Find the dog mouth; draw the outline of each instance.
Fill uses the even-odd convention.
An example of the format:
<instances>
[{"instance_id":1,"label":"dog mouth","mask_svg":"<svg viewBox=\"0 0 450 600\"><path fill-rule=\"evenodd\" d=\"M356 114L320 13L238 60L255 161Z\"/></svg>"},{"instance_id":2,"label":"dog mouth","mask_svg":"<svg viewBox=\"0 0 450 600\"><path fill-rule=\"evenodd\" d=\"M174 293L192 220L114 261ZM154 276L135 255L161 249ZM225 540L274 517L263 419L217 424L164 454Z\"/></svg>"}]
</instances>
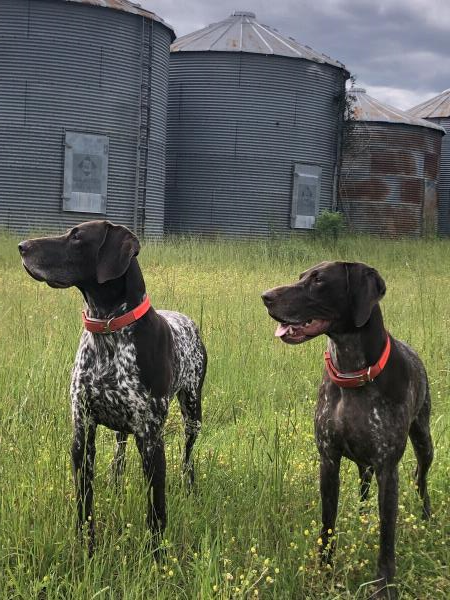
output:
<instances>
[{"instance_id":1,"label":"dog mouth","mask_svg":"<svg viewBox=\"0 0 450 600\"><path fill-rule=\"evenodd\" d=\"M61 289L71 287L68 285L63 283L56 280L48 280L39 274L33 271L27 266L23 260L22 261L23 267L30 276L39 282L44 282L48 285L53 288Z\"/></svg>"},{"instance_id":2,"label":"dog mouth","mask_svg":"<svg viewBox=\"0 0 450 600\"><path fill-rule=\"evenodd\" d=\"M280 322L275 332L275 336L279 338L284 342L290 344L298 344L303 343L326 332L330 325L331 321L329 320L312 318L300 323L290 323Z\"/></svg>"}]
</instances>

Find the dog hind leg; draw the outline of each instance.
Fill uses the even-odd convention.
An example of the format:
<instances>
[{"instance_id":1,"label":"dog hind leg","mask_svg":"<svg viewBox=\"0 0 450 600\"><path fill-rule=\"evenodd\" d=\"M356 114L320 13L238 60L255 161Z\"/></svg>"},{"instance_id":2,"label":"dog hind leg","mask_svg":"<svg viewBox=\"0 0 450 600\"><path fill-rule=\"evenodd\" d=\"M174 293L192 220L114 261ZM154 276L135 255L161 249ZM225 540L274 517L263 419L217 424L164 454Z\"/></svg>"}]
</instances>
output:
<instances>
[{"instance_id":1,"label":"dog hind leg","mask_svg":"<svg viewBox=\"0 0 450 600\"><path fill-rule=\"evenodd\" d=\"M192 488L194 481L194 466L192 456L192 450L201 428L202 417L201 402L201 384L195 393L182 390L178 393L178 398L183 418L185 431L185 447L183 461L183 473L186 477L188 489Z\"/></svg>"},{"instance_id":2,"label":"dog hind leg","mask_svg":"<svg viewBox=\"0 0 450 600\"><path fill-rule=\"evenodd\" d=\"M427 488L427 474L433 459L433 446L429 427L430 405L429 395L427 392L427 398L418 415L411 425L409 432L409 436L412 443L417 461L417 466L415 475L418 493L423 502L422 519L429 519L431 512L430 500Z\"/></svg>"},{"instance_id":3,"label":"dog hind leg","mask_svg":"<svg viewBox=\"0 0 450 600\"><path fill-rule=\"evenodd\" d=\"M135 435L137 446L142 459L143 470L148 486L147 492L148 496L147 524L152 533L157 534L164 532L166 524L166 509L165 492L166 464L164 442L160 433L153 432L144 436Z\"/></svg>"},{"instance_id":4,"label":"dog hind leg","mask_svg":"<svg viewBox=\"0 0 450 600\"><path fill-rule=\"evenodd\" d=\"M360 482L360 499L361 503L365 502L368 498L372 479L374 472L372 465L367 467L358 463L359 476Z\"/></svg>"},{"instance_id":5,"label":"dog hind leg","mask_svg":"<svg viewBox=\"0 0 450 600\"><path fill-rule=\"evenodd\" d=\"M111 463L112 479L115 486L118 487L122 479L125 468L126 458L126 447L128 434L120 432L115 432L116 438L116 444L113 459Z\"/></svg>"}]
</instances>

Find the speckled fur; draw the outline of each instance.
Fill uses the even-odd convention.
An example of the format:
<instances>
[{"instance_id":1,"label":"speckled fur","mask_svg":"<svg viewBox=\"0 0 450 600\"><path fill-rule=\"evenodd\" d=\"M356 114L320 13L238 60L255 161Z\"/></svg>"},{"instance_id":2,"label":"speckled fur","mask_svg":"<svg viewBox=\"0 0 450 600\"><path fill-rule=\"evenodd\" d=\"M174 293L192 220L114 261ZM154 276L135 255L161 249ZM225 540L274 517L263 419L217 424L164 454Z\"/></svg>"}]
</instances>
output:
<instances>
[{"instance_id":1,"label":"speckled fur","mask_svg":"<svg viewBox=\"0 0 450 600\"><path fill-rule=\"evenodd\" d=\"M426 519L431 515L430 501L427 489L427 474L433 458L433 448L429 425L431 404L426 371L416 352L406 344L390 336L391 350L387 363L377 378L361 387L343 388L336 386L325 369L320 389L315 416L315 437L320 456L320 487L322 503L321 553L324 561L331 562L334 544L333 539L339 498L339 474L341 458L345 457L357 463L360 479L360 499L366 500L373 474L377 477L380 520L380 548L378 558L377 589L373 597L396 597L395 589L391 587L395 572L395 530L398 501L398 464L404 452L409 435L417 460L416 479L418 491L423 503L422 516ZM350 373L374 365L379 359L386 344L386 333L379 303L385 292L385 284L376 270L361 263L324 262L301 274L299 282L269 290L262 295L272 317L281 322L293 325L321 319L328 323L324 331L328 336L328 347L333 363L340 371Z\"/></svg>"},{"instance_id":2,"label":"speckled fur","mask_svg":"<svg viewBox=\"0 0 450 600\"><path fill-rule=\"evenodd\" d=\"M164 529L166 521L165 482L166 469L163 430L171 398L178 395L185 426L185 445L183 467L188 485L193 484L194 472L191 452L201 425L201 392L206 370L207 356L196 326L188 317L176 312L157 311L152 307L137 321L107 336L83 331L72 375L71 396L74 432L72 450L72 462L76 492L79 531L88 522L90 554L94 548L93 485L95 457L95 435L98 424L116 431L117 443L113 463L114 480L118 483L125 467L126 436L133 434L142 459L143 469L148 485L148 501L147 524L153 533L158 534ZM100 220L80 224L62 235L23 241L18 245L24 267L33 278L56 288L77 287L84 296L88 316L99 319L111 319L134 309L142 302L146 293L144 280L136 258L140 249L139 240L128 228Z\"/></svg>"},{"instance_id":3,"label":"speckled fur","mask_svg":"<svg viewBox=\"0 0 450 600\"><path fill-rule=\"evenodd\" d=\"M184 422L186 439L183 468L189 487L193 484L194 470L191 452L201 427L201 390L206 368L206 353L195 324L191 319L181 313L161 310L155 313L168 324L171 335L171 380L166 394L158 397L145 387L138 365L134 323L110 335L94 334L85 330L82 334L73 370L71 393L74 436L72 451L75 465L81 463L85 455L84 472L78 483L82 498L86 498L86 502L78 501L79 522L90 521L90 548L92 552L94 540L93 521L91 511L93 492L92 488L95 454L95 428L100 424L116 431L117 444L112 465L114 481L118 484L125 468L125 452L128 433L134 435L143 463L144 472L149 482L149 505L147 521L151 531L161 532L166 526L165 500L165 467L163 429L171 400L177 393ZM130 309L124 304L115 314L121 314ZM79 466L75 474L76 481L79 476ZM154 489L152 498L150 486ZM105 319L111 315L101 315Z\"/></svg>"},{"instance_id":4,"label":"speckled fur","mask_svg":"<svg viewBox=\"0 0 450 600\"><path fill-rule=\"evenodd\" d=\"M201 424L198 420L189 416L192 411L190 404L195 402L196 393L204 376L205 353L196 327L193 321L181 313L166 311L156 311L170 326L173 343L172 380L167 397L155 398L145 388L141 380L136 360L137 351L133 337L133 325L109 335L93 334L85 330L82 334L73 370L71 389L72 415L75 426L84 414L89 414L92 421L122 433L137 435L158 434L166 419L170 401L174 395L182 391L180 402L183 416L189 429L199 432Z\"/></svg>"}]
</instances>

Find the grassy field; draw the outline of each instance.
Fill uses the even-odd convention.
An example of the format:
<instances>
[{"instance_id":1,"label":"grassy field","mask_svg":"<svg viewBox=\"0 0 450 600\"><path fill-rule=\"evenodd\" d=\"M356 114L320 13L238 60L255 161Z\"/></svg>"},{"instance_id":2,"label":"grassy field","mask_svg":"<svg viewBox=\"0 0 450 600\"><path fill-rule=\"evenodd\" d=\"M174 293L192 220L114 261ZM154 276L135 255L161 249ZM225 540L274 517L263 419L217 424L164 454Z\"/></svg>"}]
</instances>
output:
<instances>
[{"instance_id":1,"label":"grassy field","mask_svg":"<svg viewBox=\"0 0 450 600\"><path fill-rule=\"evenodd\" d=\"M0 237L0 599L46 600L87 599L195 599L262 598L266 599L367 598L374 573L378 539L378 520L375 483L367 515L358 516L357 466L344 460L338 520L338 547L333 571L321 570L316 559L320 513L318 482L318 457L313 438L313 418L316 395L322 371L323 337L299 347L290 347L273 338L274 326L258 297L265 288L295 280L301 270L324 259L362 260L377 267L387 282L387 294L382 303L387 327L393 334L413 344L428 367L433 401L432 426L436 457L428 479L434 514L431 523L423 525L412 479L414 460L410 445L400 465L400 504L397 541L397 577L401 598L449 599L450 445L449 419L450 295L450 243L439 241L390 242L359 238L342 240L332 247L305 240L254 242L205 242L176 239L144 246L139 258L154 306L179 310L192 316L200 325L210 360L204 392L204 427L195 449L197 480L196 493L186 497L180 478L180 459L183 439L178 406L174 401L166 431L168 466L168 523L164 543L167 551L159 565L151 561L145 543L145 491L137 449L130 443L124 489L116 496L108 480L113 446L112 432L98 428L95 489L98 547L92 560L75 539L75 506L70 464L71 425L68 392L71 368L81 329L82 296L75 290L54 290L29 278L21 267L15 240L6 236Z\"/></svg>"}]
</instances>

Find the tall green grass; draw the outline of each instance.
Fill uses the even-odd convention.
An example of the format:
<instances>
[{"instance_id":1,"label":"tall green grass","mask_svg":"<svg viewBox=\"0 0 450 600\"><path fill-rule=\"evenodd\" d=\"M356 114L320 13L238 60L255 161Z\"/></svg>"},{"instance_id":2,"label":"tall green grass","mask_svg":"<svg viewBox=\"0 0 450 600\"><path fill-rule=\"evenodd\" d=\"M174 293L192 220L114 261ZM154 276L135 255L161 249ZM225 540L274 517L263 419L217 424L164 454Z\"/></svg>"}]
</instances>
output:
<instances>
[{"instance_id":1,"label":"tall green grass","mask_svg":"<svg viewBox=\"0 0 450 600\"><path fill-rule=\"evenodd\" d=\"M174 401L166 429L168 468L168 525L165 535L166 552L158 564L153 562L146 547L144 483L135 444L129 443L127 468L123 488L117 496L109 483L109 467L113 446L113 434L102 427L98 431L95 490L98 548L92 560L76 541L74 499L70 462L71 424L68 392L71 368L81 329L80 313L82 299L76 290L53 290L31 279L22 269L13 237L0 238L0 562L0 599L102 599L195 599L262 598L267 599L366 598L376 569L378 518L375 484L366 516L358 516L357 467L344 460L338 521L338 547L333 570L321 569L316 559L320 518L317 453L313 437L313 415L325 341L323 337L299 347L288 347L273 338L274 326L261 303L260 294L266 288L296 279L302 270L324 259L362 260L377 267L387 282L387 294L382 303L387 327L394 335L411 343L420 353L429 371L433 403L432 428L436 453L429 479L434 516L429 524L423 525L412 479L414 460L409 446L400 467L400 505L397 542L398 580L401 598L449 598L450 459L449 455L450 243L441 241L381 241L364 238L347 238L330 247L308 240L253 242L202 241L177 238L145 245L139 258L154 306L183 311L199 322L210 359L204 391L204 426L195 448L197 484L195 493L187 497L181 484L180 465L183 438L178 406Z\"/></svg>"}]
</instances>

